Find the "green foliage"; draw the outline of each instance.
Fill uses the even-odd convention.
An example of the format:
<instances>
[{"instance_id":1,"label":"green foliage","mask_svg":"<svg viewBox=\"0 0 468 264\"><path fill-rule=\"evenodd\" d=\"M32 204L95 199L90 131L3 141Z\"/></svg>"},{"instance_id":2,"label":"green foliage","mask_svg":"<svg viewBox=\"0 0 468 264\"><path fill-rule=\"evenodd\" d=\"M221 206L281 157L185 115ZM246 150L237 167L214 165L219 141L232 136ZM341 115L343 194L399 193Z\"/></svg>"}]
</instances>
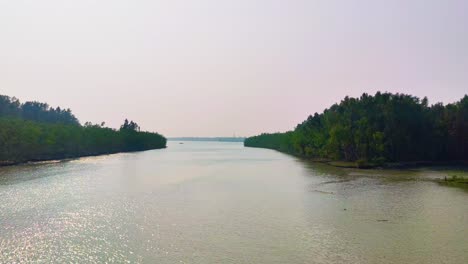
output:
<instances>
[{"instance_id":1,"label":"green foliage","mask_svg":"<svg viewBox=\"0 0 468 264\"><path fill-rule=\"evenodd\" d=\"M360 167L370 163L375 164L381 164L385 162L431 160L468 160L468 95L464 96L459 102L445 106L439 103L429 107L427 98L421 99L410 95L383 93L378 92L373 96L364 93L360 98L351 98L347 97L338 104L333 105L321 114L316 113L300 124L292 131L286 133L264 134L248 138L244 142L245 146L270 148L296 155L309 158L341 160L357 162Z\"/></svg>"},{"instance_id":2,"label":"green foliage","mask_svg":"<svg viewBox=\"0 0 468 264\"><path fill-rule=\"evenodd\" d=\"M18 99L7 97L9 96L0 95L0 117L20 118L22 119L35 121L49 123L55 123L75 125L79 125L78 119L72 114L70 109L62 109L59 107L53 108L48 105L49 104L32 101L34 102L26 102L23 104L20 103Z\"/></svg>"},{"instance_id":3,"label":"green foliage","mask_svg":"<svg viewBox=\"0 0 468 264\"><path fill-rule=\"evenodd\" d=\"M49 108L46 104L38 103L30 103L20 104L18 100L4 96L0 96L0 164L11 164L28 161L59 159L83 156L115 153L119 152L136 151L166 147L166 138L157 133L141 132L137 123L125 121L129 127L119 130L104 127L104 122L99 125L94 125L88 122L82 127L68 109L64 110Z\"/></svg>"},{"instance_id":4,"label":"green foliage","mask_svg":"<svg viewBox=\"0 0 468 264\"><path fill-rule=\"evenodd\" d=\"M125 130L132 131L140 131L140 128L138 124L133 121L130 121L129 123L128 119L125 119L124 123L120 128L121 131Z\"/></svg>"}]
</instances>

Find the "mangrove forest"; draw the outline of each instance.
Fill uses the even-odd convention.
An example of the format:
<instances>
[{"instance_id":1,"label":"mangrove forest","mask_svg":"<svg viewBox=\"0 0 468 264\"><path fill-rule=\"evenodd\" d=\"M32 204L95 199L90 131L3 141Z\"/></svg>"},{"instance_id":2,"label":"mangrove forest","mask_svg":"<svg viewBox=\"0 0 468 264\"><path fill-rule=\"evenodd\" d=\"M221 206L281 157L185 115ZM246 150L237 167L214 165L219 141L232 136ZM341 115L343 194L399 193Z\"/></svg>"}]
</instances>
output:
<instances>
[{"instance_id":1,"label":"mangrove forest","mask_svg":"<svg viewBox=\"0 0 468 264\"><path fill-rule=\"evenodd\" d=\"M306 158L318 160L345 161L352 162L363 167L399 162L468 161L468 95L457 102L448 104L437 103L430 106L427 98L421 99L412 95L385 93L378 92L373 96L365 93L358 98L345 97L339 104L335 104L321 113L316 113L310 116L293 130L283 133L263 134L248 138L244 141L245 146L267 148Z\"/></svg>"},{"instance_id":2,"label":"mangrove forest","mask_svg":"<svg viewBox=\"0 0 468 264\"><path fill-rule=\"evenodd\" d=\"M166 147L166 138L158 133L142 132L136 122L126 120L119 130L105 127L104 122L100 124L93 124L86 122L83 126L72 113L70 109L54 108L45 103L35 102L29 102L21 103L18 99L0 95L0 165L7 165L31 161L51 160L122 152L139 151Z\"/></svg>"}]
</instances>

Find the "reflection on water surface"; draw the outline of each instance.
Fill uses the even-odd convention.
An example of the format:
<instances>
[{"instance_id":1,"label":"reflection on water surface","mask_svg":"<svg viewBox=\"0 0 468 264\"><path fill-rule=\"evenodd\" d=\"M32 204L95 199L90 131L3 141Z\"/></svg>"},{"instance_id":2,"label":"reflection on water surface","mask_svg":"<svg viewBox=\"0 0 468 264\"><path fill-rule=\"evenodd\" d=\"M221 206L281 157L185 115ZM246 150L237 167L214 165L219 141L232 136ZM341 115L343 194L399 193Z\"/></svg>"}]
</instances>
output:
<instances>
[{"instance_id":1,"label":"reflection on water surface","mask_svg":"<svg viewBox=\"0 0 468 264\"><path fill-rule=\"evenodd\" d=\"M342 169L302 161L271 150L245 148L239 143L201 142L169 143L169 149L79 159L62 162L0 168L0 262L92 262L183 263L466 263L468 259L468 213L467 192L461 189L441 186L428 179L442 177L444 171L424 170L392 171Z\"/></svg>"}]
</instances>

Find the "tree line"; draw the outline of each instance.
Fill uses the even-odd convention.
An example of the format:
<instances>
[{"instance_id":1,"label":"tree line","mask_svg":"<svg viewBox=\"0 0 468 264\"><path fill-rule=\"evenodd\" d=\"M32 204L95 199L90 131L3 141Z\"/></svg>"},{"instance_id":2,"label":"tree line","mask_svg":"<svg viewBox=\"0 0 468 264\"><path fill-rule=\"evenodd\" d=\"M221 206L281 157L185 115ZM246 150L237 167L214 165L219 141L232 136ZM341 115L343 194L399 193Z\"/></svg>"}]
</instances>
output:
<instances>
[{"instance_id":1,"label":"tree line","mask_svg":"<svg viewBox=\"0 0 468 264\"><path fill-rule=\"evenodd\" d=\"M365 93L359 98L346 97L338 104L333 105L320 114L316 113L310 116L293 130L283 133L263 134L248 138L244 142L244 146L268 148L307 158L350 161L362 163L382 164L386 162L433 161L441 161L468 160L468 95L464 96L460 101L445 105L441 103L429 105L427 98L421 99L412 95L384 93L378 92L373 96Z\"/></svg>"},{"instance_id":2,"label":"tree line","mask_svg":"<svg viewBox=\"0 0 468 264\"><path fill-rule=\"evenodd\" d=\"M166 138L158 133L141 132L137 123L126 120L119 130L104 127L104 123L97 125L87 122L82 126L69 109L53 108L44 103L32 102L20 103L18 99L0 95L0 165L16 164L21 162L70 158L84 156L106 154L162 148L166 147Z\"/></svg>"},{"instance_id":3,"label":"tree line","mask_svg":"<svg viewBox=\"0 0 468 264\"><path fill-rule=\"evenodd\" d=\"M48 123L54 123L74 125L79 125L79 121L72 113L70 109L62 109L59 107L55 108L51 107L47 104L34 101L30 101L22 103L16 98L3 95L0 95L0 117L5 118L17 118L21 119L34 121Z\"/></svg>"}]
</instances>

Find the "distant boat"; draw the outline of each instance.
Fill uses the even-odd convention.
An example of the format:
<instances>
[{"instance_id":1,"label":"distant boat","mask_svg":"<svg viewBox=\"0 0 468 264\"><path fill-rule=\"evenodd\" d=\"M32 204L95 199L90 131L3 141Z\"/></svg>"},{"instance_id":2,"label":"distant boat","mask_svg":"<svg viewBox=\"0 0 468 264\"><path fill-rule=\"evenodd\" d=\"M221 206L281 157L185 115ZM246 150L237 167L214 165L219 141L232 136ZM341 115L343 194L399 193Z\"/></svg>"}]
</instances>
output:
<instances>
[{"instance_id":1,"label":"distant boat","mask_svg":"<svg viewBox=\"0 0 468 264\"><path fill-rule=\"evenodd\" d=\"M185 144L183 142L179 142L179 144Z\"/></svg>"}]
</instances>

